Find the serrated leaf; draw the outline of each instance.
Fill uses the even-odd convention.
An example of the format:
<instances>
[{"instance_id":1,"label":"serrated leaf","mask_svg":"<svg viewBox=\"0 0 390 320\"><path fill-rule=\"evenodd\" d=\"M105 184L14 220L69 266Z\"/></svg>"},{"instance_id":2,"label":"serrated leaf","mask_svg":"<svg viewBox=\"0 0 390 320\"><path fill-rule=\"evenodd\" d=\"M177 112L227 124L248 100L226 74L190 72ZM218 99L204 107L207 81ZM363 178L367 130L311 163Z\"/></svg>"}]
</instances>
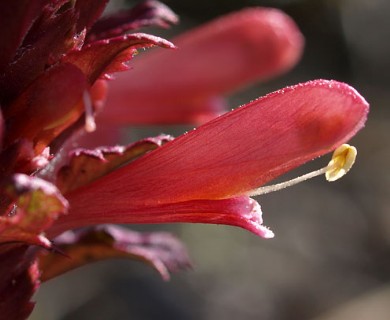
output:
<instances>
[{"instance_id":1,"label":"serrated leaf","mask_svg":"<svg viewBox=\"0 0 390 320\"><path fill-rule=\"evenodd\" d=\"M97 41L91 43L85 46L80 50L75 50L66 55L63 59L63 62L68 62L73 64L80 68L86 76L90 84L92 84L100 77L107 73L111 73L119 71L127 70L125 63L129 61L136 52L136 48L145 48L153 46L158 46L166 48L176 48L173 44L168 41L161 38L146 34L138 33L134 34L125 35L109 39Z\"/></svg>"}]
</instances>

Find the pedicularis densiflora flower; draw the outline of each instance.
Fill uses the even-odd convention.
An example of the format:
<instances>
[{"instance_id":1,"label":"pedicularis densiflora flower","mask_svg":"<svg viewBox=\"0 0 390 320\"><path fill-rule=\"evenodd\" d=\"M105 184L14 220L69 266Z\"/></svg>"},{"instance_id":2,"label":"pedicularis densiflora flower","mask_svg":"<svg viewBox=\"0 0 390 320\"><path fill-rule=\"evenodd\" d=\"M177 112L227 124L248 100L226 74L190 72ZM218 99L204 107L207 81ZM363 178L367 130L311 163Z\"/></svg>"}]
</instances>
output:
<instances>
[{"instance_id":1,"label":"pedicularis densiflora flower","mask_svg":"<svg viewBox=\"0 0 390 320\"><path fill-rule=\"evenodd\" d=\"M356 149L345 144L365 123L369 105L352 87L335 81L317 80L282 89L222 115L226 107L224 95L244 85L276 75L292 67L300 57L304 41L294 22L282 12L273 9L253 8L234 13L184 34L171 42L151 35L126 32L153 24L164 27L177 22L177 16L161 3L147 0L132 9L100 18L108 0L18 0L0 2L0 117L0 276L0 319L26 319L33 308L31 297L41 282L89 262L114 257L133 258L148 262L167 279L170 272L191 266L185 248L174 236L166 233L140 233L105 223L157 223L180 222L223 224L241 227L268 239L274 234L263 225L260 206L251 196L274 191L323 173L331 182L346 173L354 162ZM87 132L97 131L93 143L115 141L115 133L121 125L187 122L205 123L176 139L166 135L149 138L124 146L81 148L88 138ZM281 184L262 186L276 177L310 160L334 150L332 161L324 168ZM150 51L132 60L138 48L161 47ZM100 127L111 130L112 135L98 135ZM111 75L120 72L116 80ZM130 59L133 69L128 71Z\"/></svg>"}]
</instances>

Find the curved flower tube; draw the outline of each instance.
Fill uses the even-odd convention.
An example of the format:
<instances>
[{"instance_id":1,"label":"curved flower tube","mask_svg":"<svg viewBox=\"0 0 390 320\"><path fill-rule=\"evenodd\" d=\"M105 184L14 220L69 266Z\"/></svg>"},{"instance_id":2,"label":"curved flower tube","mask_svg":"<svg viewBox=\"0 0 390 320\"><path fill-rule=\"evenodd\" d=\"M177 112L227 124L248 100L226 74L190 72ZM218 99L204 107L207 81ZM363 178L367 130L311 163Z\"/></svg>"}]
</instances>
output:
<instances>
[{"instance_id":1,"label":"curved flower tube","mask_svg":"<svg viewBox=\"0 0 390 320\"><path fill-rule=\"evenodd\" d=\"M65 230L91 224L108 222L125 223L195 222L204 223L217 223L237 225L264 237L269 237L273 234L262 225L261 211L256 202L245 195L252 190L312 159L332 151L352 137L363 126L367 116L368 104L354 89L345 84L334 81L318 80L286 88L268 95L220 117L178 138L87 185L67 194L70 205L70 214L61 217L50 230L49 235L53 236Z\"/></svg>"},{"instance_id":2,"label":"curved flower tube","mask_svg":"<svg viewBox=\"0 0 390 320\"><path fill-rule=\"evenodd\" d=\"M227 108L223 100L224 95L256 81L264 80L284 72L296 64L301 55L304 41L299 29L290 17L278 10L267 8L251 8L222 17L183 34L172 40L179 49L171 51L151 51L141 55L132 64L133 68L131 72L117 75L115 80L110 83L106 106L99 118L101 123L128 124L182 123L205 122L224 112Z\"/></svg>"}]
</instances>

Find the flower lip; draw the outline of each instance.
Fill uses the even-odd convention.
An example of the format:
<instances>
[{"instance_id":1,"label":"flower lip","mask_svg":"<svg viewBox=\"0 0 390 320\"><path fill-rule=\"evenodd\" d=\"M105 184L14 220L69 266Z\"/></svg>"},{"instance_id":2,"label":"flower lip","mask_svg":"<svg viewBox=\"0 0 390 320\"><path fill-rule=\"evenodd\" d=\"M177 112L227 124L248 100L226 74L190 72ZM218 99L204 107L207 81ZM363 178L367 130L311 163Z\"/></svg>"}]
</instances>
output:
<instances>
[{"instance_id":1,"label":"flower lip","mask_svg":"<svg viewBox=\"0 0 390 320\"><path fill-rule=\"evenodd\" d=\"M256 188L306 162L333 150L351 138L364 124L368 111L368 104L354 89L345 84L334 81L316 80L279 90L220 117L174 140L95 182L88 187L93 192L125 194L132 199L133 205L144 204L150 205L186 201L193 199L221 199L241 195ZM130 178L131 184L126 183Z\"/></svg>"},{"instance_id":2,"label":"flower lip","mask_svg":"<svg viewBox=\"0 0 390 320\"><path fill-rule=\"evenodd\" d=\"M98 195L94 197L94 202L96 206L87 201L86 197L93 196L84 194L81 198L77 192L73 192L67 197L70 202L70 214L59 218L55 225L48 230L48 237L52 238L66 230L77 228L83 226L107 223L124 223L128 224L137 223L175 223L179 222L192 223L203 223L228 225L240 227L264 238L271 238L274 236L273 232L263 225L262 212L259 204L254 200L246 196L236 197L218 200L192 200L174 203L139 206L132 206L130 201L124 197L117 198L112 202L107 202L107 195Z\"/></svg>"},{"instance_id":3,"label":"flower lip","mask_svg":"<svg viewBox=\"0 0 390 320\"><path fill-rule=\"evenodd\" d=\"M353 136L364 124L368 110L368 104L355 90L345 84L333 81L317 80L279 90L218 118L158 148L101 178L68 194L72 209L69 217L62 217L54 229L56 233L69 227L111 221L126 223L177 222L201 222L231 224L243 227L257 234L271 238L272 233L264 229L258 207L245 194L280 175L310 160L333 150Z\"/></svg>"}]
</instances>

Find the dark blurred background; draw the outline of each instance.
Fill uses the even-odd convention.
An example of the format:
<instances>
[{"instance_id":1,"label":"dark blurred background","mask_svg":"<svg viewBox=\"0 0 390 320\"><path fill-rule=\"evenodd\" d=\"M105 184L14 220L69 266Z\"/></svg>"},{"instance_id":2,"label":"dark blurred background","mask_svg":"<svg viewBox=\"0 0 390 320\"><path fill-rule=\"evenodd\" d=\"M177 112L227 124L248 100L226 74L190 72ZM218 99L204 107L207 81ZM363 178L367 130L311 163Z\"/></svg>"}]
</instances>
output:
<instances>
[{"instance_id":1,"label":"dark blurred background","mask_svg":"<svg viewBox=\"0 0 390 320\"><path fill-rule=\"evenodd\" d=\"M165 0L166 4L181 16L181 24L168 31L146 30L151 33L168 37L220 15L249 6L269 6L278 7L292 16L306 37L306 46L303 59L291 72L266 83L257 84L229 98L230 106L234 107L281 87L317 78L336 79L353 85L372 105L367 126L352 141L359 153L356 165L347 177L331 185L318 179L275 194L265 195L258 199L263 209L265 222L276 234L276 238L271 240L260 239L243 230L229 227L205 225L188 225L134 226L135 230L167 230L179 236L187 245L195 265L194 270L173 275L171 282L163 282L156 272L140 263L131 261L107 261L79 269L43 285L36 298L38 303L31 320L124 319L170 319L283 320L390 319L390 143L389 139L390 69L390 2L386 0L213 0L182 1L178 0ZM181 128L132 128L132 136L153 135L161 131L177 134ZM136 2L112 1L116 6L130 6ZM302 171L311 170L309 164Z\"/></svg>"}]
</instances>

